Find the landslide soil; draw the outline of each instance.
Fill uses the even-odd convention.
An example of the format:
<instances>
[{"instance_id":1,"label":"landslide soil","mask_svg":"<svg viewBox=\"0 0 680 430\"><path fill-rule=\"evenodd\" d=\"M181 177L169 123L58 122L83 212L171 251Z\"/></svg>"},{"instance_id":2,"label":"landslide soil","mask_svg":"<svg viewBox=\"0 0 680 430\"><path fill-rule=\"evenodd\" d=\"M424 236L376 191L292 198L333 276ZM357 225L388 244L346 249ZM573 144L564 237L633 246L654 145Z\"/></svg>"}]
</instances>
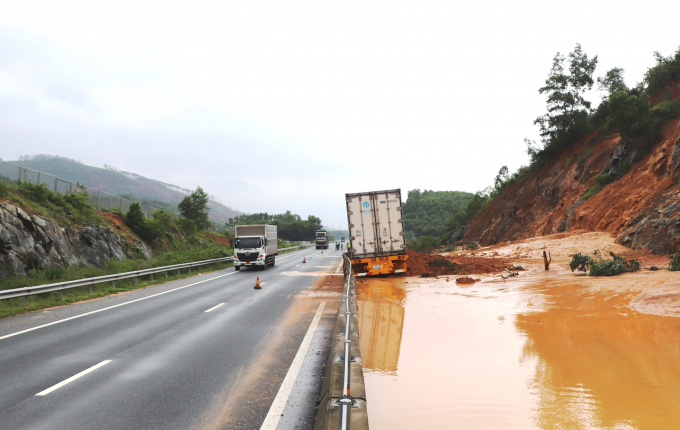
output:
<instances>
[{"instance_id":1,"label":"landslide soil","mask_svg":"<svg viewBox=\"0 0 680 430\"><path fill-rule=\"evenodd\" d=\"M595 175L601 173L621 139L619 135L598 131L594 132L567 148L558 156L548 161L535 171L513 183L487 206L480 214L470 221L465 236L465 240L478 241L485 245L570 231L594 231L607 232L617 236L638 223L640 214L664 200L666 193L674 189L672 155L676 139L680 134L680 118L669 121L663 131L661 142L646 148L650 151L645 158L638 162L618 180L608 185L601 191L584 202L581 197L595 182Z\"/></svg>"},{"instance_id":2,"label":"landslide soil","mask_svg":"<svg viewBox=\"0 0 680 430\"><path fill-rule=\"evenodd\" d=\"M580 289L582 294L595 293L607 296L618 296L630 308L638 312L657 315L680 317L680 274L667 270L669 261L667 256L655 255L646 250L632 250L615 242L615 237L612 233L594 232L571 234L559 234L499 244L477 251L480 255L491 256L497 255L524 267L526 271L520 272L518 277L514 279L544 286L555 286ZM612 253L628 259L636 259L641 262L642 270L634 273L627 273L612 277L593 277L570 271L569 263L573 255L578 252L592 254L596 249L607 260ZM552 260L549 271L544 271L543 254L544 249L551 254ZM656 271L648 270L652 265L661 269Z\"/></svg>"},{"instance_id":3,"label":"landslide soil","mask_svg":"<svg viewBox=\"0 0 680 430\"><path fill-rule=\"evenodd\" d=\"M511 266L511 262L506 258L472 251L437 254L427 254L414 251L408 249L408 269L407 276L430 276L453 275L486 274L484 273L500 273Z\"/></svg>"}]
</instances>

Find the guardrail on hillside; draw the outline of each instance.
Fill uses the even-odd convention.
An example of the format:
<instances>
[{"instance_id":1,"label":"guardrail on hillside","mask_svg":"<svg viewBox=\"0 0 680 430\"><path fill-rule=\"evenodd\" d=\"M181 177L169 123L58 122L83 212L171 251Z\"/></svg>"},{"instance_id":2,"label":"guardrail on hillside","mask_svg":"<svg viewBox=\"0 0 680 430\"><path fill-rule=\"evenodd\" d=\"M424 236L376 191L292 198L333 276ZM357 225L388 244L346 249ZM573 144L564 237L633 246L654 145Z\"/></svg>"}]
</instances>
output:
<instances>
[{"instance_id":1,"label":"guardrail on hillside","mask_svg":"<svg viewBox=\"0 0 680 430\"><path fill-rule=\"evenodd\" d=\"M221 258L192 262L128 272L56 283L6 290L0 290L0 300L23 297L23 307L27 308L27 296L56 291L59 291L59 300L63 300L63 291L67 289L89 286L89 293L92 294L92 285L111 282L115 289L115 282L119 280L134 278L136 285L139 277L144 276L150 276L151 281L155 273L165 273L165 277L168 277L168 272L177 270L178 275L182 269L188 269L189 274L194 267L216 264L222 262L232 261L235 257L225 257ZM292 247L279 249L279 251L283 251L300 248L304 248L306 245Z\"/></svg>"}]
</instances>

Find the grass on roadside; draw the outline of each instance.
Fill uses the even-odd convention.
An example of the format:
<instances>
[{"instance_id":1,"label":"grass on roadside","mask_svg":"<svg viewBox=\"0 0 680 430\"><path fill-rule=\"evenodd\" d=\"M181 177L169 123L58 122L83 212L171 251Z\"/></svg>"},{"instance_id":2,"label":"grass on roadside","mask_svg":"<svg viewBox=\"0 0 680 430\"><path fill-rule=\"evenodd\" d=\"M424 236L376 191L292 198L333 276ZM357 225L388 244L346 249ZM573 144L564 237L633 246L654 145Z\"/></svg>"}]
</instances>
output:
<instances>
[{"instance_id":1,"label":"grass on roadside","mask_svg":"<svg viewBox=\"0 0 680 430\"><path fill-rule=\"evenodd\" d=\"M202 273L207 273L224 269L234 265L230 262L213 265L193 268L191 274L186 269L178 275L176 270L169 273L166 278L164 273L156 273L152 281L149 276L140 277L136 286L133 278L116 281L114 289L110 283L94 284L93 293L89 295L89 287L86 286L63 290L63 300L59 300L59 291L27 296L27 309L23 309L23 298L18 298L6 300L0 300L0 318L16 315L57 306L62 306L73 303L104 297L109 295L143 288L149 286L186 278Z\"/></svg>"},{"instance_id":2,"label":"grass on roadside","mask_svg":"<svg viewBox=\"0 0 680 430\"><path fill-rule=\"evenodd\" d=\"M63 269L47 269L33 272L27 277L11 277L4 281L0 289L11 289L107 275L164 266L223 257L233 255L223 248L213 247L207 247L200 249L195 249L190 252L170 252L149 260L138 260L110 261L103 268L87 267L80 268L74 267ZM227 262L214 265L192 268L192 274L185 270L178 275L176 270L169 272L166 278L164 273L156 273L152 281L149 276L140 277L136 286L133 278L117 281L114 289L110 283L97 284L93 286L93 293L89 295L89 287L86 286L63 290L63 300L59 300L59 291L27 296L27 309L23 309L23 298L0 300L0 318L16 315L57 306L104 297L109 295L138 289L171 281L182 279L202 273L207 273L233 267L233 263ZM281 252L283 254L299 251L299 248Z\"/></svg>"}]
</instances>

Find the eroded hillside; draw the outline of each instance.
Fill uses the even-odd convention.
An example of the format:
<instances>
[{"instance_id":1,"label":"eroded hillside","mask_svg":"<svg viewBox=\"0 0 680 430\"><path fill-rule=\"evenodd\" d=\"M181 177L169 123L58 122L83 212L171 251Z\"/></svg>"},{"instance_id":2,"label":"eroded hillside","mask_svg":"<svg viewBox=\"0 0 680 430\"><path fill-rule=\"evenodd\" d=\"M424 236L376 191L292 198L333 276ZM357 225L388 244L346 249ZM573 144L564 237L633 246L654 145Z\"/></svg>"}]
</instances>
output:
<instances>
[{"instance_id":1,"label":"eroded hillside","mask_svg":"<svg viewBox=\"0 0 680 430\"><path fill-rule=\"evenodd\" d=\"M677 233L680 221L680 119L675 118L664 127L661 140L655 144L644 138L622 138L617 134L599 130L566 149L531 173L513 183L473 219L469 223L465 238L486 244L580 230L609 232L617 236L617 242L633 248L646 246L654 253L680 252L680 238ZM588 198L583 195L605 175L615 181L604 186L602 190ZM621 166L631 167L622 173Z\"/></svg>"}]
</instances>

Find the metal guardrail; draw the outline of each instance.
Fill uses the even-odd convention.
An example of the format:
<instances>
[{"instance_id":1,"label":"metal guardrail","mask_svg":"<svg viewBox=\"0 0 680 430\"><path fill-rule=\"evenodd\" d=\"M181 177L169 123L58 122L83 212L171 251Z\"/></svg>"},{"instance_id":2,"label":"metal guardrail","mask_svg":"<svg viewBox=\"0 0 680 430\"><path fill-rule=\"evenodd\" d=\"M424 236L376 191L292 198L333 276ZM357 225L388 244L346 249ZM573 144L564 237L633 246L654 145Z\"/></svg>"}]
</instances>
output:
<instances>
[{"instance_id":1,"label":"metal guardrail","mask_svg":"<svg viewBox=\"0 0 680 430\"><path fill-rule=\"evenodd\" d=\"M27 308L27 296L56 291L59 291L59 299L63 301L63 290L85 286L89 286L89 293L92 294L92 285L110 282L115 289L115 282L119 280L134 278L137 285L137 278L141 276L150 276L152 281L155 273L165 273L166 277L170 271L177 270L178 275L182 269L188 269L190 274L193 267L215 264L222 262L232 261L235 257L225 257L221 258L172 265L102 276L42 285L5 290L0 290L0 300L23 297L23 307ZM308 245L297 246L279 249L278 251L283 251L300 248L301 249Z\"/></svg>"},{"instance_id":2,"label":"metal guardrail","mask_svg":"<svg viewBox=\"0 0 680 430\"><path fill-rule=\"evenodd\" d=\"M350 363L352 359L350 351L351 342L350 337L350 320L351 316L350 307L350 283L352 271L352 265L351 260L346 255L342 255L347 261L347 272L345 277L346 281L345 286L345 292L343 296L345 300L346 319L344 341L344 359L343 382L342 398L337 401L342 406L341 417L341 430L347 430L349 426L351 409L353 401L350 395L350 388L349 384L350 378Z\"/></svg>"}]
</instances>

